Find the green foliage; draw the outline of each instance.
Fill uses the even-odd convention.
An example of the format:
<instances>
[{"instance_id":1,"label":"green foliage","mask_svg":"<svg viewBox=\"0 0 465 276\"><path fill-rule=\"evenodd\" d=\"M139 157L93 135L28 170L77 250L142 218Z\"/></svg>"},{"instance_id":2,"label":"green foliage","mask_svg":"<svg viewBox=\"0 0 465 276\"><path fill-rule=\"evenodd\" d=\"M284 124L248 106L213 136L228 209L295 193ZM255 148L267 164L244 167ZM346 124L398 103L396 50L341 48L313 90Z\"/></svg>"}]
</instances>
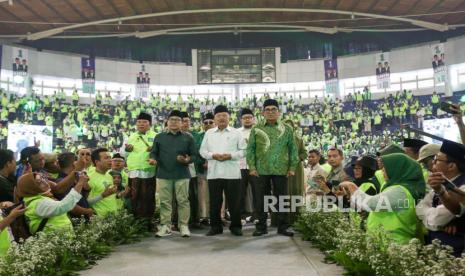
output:
<instances>
[{"instance_id":1,"label":"green foliage","mask_svg":"<svg viewBox=\"0 0 465 276\"><path fill-rule=\"evenodd\" d=\"M103 218L99 217L94 217L88 222L81 220L73 221L74 224L75 234L70 236L70 233L58 232L48 233L42 232L18 244L13 244L4 258L0 260L0 275L77 275L76 271L86 269L95 264L97 260L101 259L110 253L113 247L117 245L133 243L138 241L143 237L147 235L146 230L142 223L124 211L119 213L113 214Z\"/></svg>"}]
</instances>

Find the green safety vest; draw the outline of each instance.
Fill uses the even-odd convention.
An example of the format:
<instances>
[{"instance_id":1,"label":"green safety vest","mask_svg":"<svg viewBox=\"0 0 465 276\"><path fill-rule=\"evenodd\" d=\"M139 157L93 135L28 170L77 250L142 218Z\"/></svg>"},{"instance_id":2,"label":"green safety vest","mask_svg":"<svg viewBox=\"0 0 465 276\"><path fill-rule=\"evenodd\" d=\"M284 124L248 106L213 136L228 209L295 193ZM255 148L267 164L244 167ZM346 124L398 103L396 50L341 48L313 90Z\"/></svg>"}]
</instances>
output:
<instances>
[{"instance_id":1,"label":"green safety vest","mask_svg":"<svg viewBox=\"0 0 465 276\"><path fill-rule=\"evenodd\" d=\"M92 188L89 194L89 198L93 198L98 196L102 194L108 186L113 185L113 178L108 172L104 175L100 174L95 169L88 173L89 177L89 186ZM110 213L116 212L118 209L118 205L115 193L95 203L92 207L96 212L98 216L104 216Z\"/></svg>"},{"instance_id":2,"label":"green safety vest","mask_svg":"<svg viewBox=\"0 0 465 276\"><path fill-rule=\"evenodd\" d=\"M133 151L128 153L127 161L127 165L129 170L136 170L155 171L155 167L149 164L148 161L150 154L147 150L147 145L151 147L155 138L156 134L153 130L148 130L143 136L137 132L130 135L128 139L128 144L133 145ZM140 136L144 139L145 143L141 140Z\"/></svg>"},{"instance_id":3,"label":"green safety vest","mask_svg":"<svg viewBox=\"0 0 465 276\"><path fill-rule=\"evenodd\" d=\"M431 101L434 105L435 104L439 103L439 99L438 95L432 95Z\"/></svg>"},{"instance_id":4,"label":"green safety vest","mask_svg":"<svg viewBox=\"0 0 465 276\"><path fill-rule=\"evenodd\" d=\"M0 232L0 257L5 256L9 248L11 243L10 236L7 227ZM2 218L4 217L0 216L0 221L4 219Z\"/></svg>"},{"instance_id":5,"label":"green safety vest","mask_svg":"<svg viewBox=\"0 0 465 276\"><path fill-rule=\"evenodd\" d=\"M28 221L30 233L34 234L37 230L41 222L44 218L38 216L35 211L38 203L43 200L46 200L50 198L40 195L35 195L37 196L25 197L24 201L27 208L25 215ZM55 230L63 230L67 232L73 233L73 229L71 221L66 213L60 215L49 217L45 226L43 230L45 232L49 232Z\"/></svg>"},{"instance_id":6,"label":"green safety vest","mask_svg":"<svg viewBox=\"0 0 465 276\"><path fill-rule=\"evenodd\" d=\"M322 169L327 173L329 174L331 170L331 165L327 164L329 163L324 163L326 164L321 165Z\"/></svg>"},{"instance_id":7,"label":"green safety vest","mask_svg":"<svg viewBox=\"0 0 465 276\"><path fill-rule=\"evenodd\" d=\"M395 187L401 187L404 191L407 197L407 202L403 203L408 206L408 208L400 211L395 211L391 212L387 211L381 211L377 212L373 210L369 215L367 221L367 233L377 234L381 227L386 231L387 235L395 242L401 244L406 244L413 238L418 237L420 228L419 226L415 210L415 203L414 199L408 190L404 186L396 185L388 188L384 191L387 191Z\"/></svg>"},{"instance_id":8,"label":"green safety vest","mask_svg":"<svg viewBox=\"0 0 465 276\"><path fill-rule=\"evenodd\" d=\"M378 181L380 185L380 188L381 190L386 182L384 176L383 170L378 170L375 172L375 176Z\"/></svg>"}]
</instances>

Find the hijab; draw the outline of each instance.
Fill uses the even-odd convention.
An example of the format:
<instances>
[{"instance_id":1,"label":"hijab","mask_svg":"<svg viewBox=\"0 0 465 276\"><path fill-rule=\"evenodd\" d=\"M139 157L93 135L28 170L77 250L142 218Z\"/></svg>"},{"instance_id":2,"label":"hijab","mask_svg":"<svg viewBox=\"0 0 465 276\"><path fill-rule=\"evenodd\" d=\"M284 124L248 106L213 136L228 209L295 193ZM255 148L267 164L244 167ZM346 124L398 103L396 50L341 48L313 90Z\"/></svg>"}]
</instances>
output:
<instances>
[{"instance_id":1,"label":"hijab","mask_svg":"<svg viewBox=\"0 0 465 276\"><path fill-rule=\"evenodd\" d=\"M51 192L49 181L39 173L28 173L23 175L18 179L17 188L17 195L21 198L26 197L30 197L38 195L42 195L46 196L51 197Z\"/></svg>"},{"instance_id":2,"label":"hijab","mask_svg":"<svg viewBox=\"0 0 465 276\"><path fill-rule=\"evenodd\" d=\"M395 185L400 185L406 188L411 194L413 198L417 201L423 198L426 190L426 186L421 167L419 163L406 155L401 153L394 153L381 156L382 161L388 177L386 184L383 186L382 190Z\"/></svg>"}]
</instances>

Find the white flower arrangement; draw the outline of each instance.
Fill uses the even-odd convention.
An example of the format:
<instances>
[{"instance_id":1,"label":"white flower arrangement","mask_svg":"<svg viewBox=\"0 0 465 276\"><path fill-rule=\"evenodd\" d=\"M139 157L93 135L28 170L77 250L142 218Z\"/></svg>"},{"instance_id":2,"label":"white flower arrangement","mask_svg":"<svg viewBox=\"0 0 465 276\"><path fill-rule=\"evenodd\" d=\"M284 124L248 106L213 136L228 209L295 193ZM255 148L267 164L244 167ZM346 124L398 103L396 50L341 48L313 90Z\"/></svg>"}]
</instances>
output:
<instances>
[{"instance_id":1,"label":"white flower arrangement","mask_svg":"<svg viewBox=\"0 0 465 276\"><path fill-rule=\"evenodd\" d=\"M452 250L450 247L442 245L437 239L431 245L424 245L417 239L412 239L409 244L401 245L392 242L391 243L381 228L377 236L367 235L360 225L360 220L355 216L339 212L308 212L301 214L296 226L302 233L304 239L312 241L314 245L326 252L328 261L336 262L344 266L350 275L410 275L414 276L421 275L465 275L465 254L459 259L450 254Z\"/></svg>"}]
</instances>

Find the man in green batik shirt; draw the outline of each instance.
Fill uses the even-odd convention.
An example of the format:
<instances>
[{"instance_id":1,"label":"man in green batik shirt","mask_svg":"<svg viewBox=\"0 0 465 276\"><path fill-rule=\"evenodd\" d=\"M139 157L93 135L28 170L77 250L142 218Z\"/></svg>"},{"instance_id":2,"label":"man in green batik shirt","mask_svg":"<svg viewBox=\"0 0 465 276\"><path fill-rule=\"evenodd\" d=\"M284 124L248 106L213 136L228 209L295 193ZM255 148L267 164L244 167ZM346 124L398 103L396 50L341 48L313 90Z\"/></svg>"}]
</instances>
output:
<instances>
[{"instance_id":1,"label":"man in green batik shirt","mask_svg":"<svg viewBox=\"0 0 465 276\"><path fill-rule=\"evenodd\" d=\"M258 177L258 181L256 191L255 205L259 221L256 225L256 229L253 235L260 236L268 233L266 224L267 214L264 209L264 197L271 195L271 187L276 198L289 195L288 190L287 176L294 176L298 161L297 149L295 144L293 131L290 126L282 123L279 119L280 115L278 102L273 99L267 99L263 105L263 115L266 121L258 124L252 128L247 149L247 164L249 167L250 175ZM288 230L289 224L289 214L285 212L278 212L278 233L287 236L293 236L293 232ZM275 205L276 208L280 207Z\"/></svg>"}]
</instances>

